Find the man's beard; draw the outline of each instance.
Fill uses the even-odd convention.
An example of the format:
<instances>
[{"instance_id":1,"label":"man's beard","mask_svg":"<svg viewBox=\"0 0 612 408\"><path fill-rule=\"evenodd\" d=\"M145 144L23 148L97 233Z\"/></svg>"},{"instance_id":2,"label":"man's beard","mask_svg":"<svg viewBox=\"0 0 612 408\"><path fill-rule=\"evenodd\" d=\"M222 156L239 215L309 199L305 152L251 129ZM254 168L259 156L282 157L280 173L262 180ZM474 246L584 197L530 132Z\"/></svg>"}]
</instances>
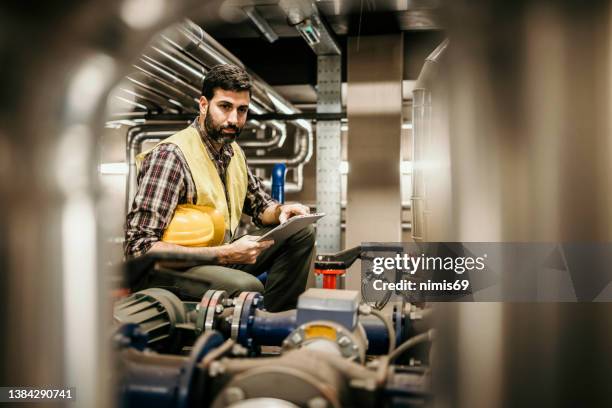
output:
<instances>
[{"instance_id":1,"label":"man's beard","mask_svg":"<svg viewBox=\"0 0 612 408\"><path fill-rule=\"evenodd\" d=\"M211 138L211 140L217 143L221 143L228 144L234 142L237 138L241 132L241 128L232 125L216 127L214 123L211 115L207 111L204 121L204 126L207 136ZM223 130L234 130L234 133L223 133Z\"/></svg>"}]
</instances>

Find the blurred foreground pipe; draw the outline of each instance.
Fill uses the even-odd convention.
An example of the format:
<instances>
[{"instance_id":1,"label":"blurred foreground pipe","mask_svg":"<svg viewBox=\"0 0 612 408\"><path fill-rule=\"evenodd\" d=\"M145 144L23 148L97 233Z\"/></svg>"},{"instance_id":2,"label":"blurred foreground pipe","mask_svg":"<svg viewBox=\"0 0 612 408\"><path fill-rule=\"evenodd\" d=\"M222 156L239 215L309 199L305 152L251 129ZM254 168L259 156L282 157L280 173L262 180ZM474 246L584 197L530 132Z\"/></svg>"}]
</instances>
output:
<instances>
[{"instance_id":1,"label":"blurred foreground pipe","mask_svg":"<svg viewBox=\"0 0 612 408\"><path fill-rule=\"evenodd\" d=\"M32 13L27 4L3 3L0 7L3 35L0 58L3 62L0 78L0 232L1 295L0 323L6 333L0 341L1 367L0 384L17 386L76 387L76 407L102 407L110 405L109 360L106 344L110 308L107 301L109 269L106 261L104 239L109 216L98 208L99 193L97 175L98 137L102 130L108 90L126 73L129 60L141 51L153 32L191 11L194 5L207 8L218 6L218 2L207 2L205 6L196 1L156 2L164 10L158 10L158 19L143 21L144 14L130 11L127 2L107 2L90 0L76 3L67 1L37 4L38 13ZM43 44L40 48L23 44Z\"/></svg>"},{"instance_id":2,"label":"blurred foreground pipe","mask_svg":"<svg viewBox=\"0 0 612 408\"><path fill-rule=\"evenodd\" d=\"M451 187L448 196L452 204L452 221L443 232L456 241L547 242L610 242L612 238L612 149L610 113L612 67L610 62L611 36L611 10L608 2L596 1L586 3L571 1L540 2L470 1L447 1L446 9L451 45L442 85L447 87L448 100L433 106L433 112L441 112L449 125L450 163L452 170ZM545 407L612 406L612 396L607 380L612 377L612 306L608 304L501 304L445 304L440 327L436 375L443 391L436 405L440 407ZM583 278L592 272L588 267L567 265L570 276ZM502 267L495 270L503 278L515 272Z\"/></svg>"}]
</instances>

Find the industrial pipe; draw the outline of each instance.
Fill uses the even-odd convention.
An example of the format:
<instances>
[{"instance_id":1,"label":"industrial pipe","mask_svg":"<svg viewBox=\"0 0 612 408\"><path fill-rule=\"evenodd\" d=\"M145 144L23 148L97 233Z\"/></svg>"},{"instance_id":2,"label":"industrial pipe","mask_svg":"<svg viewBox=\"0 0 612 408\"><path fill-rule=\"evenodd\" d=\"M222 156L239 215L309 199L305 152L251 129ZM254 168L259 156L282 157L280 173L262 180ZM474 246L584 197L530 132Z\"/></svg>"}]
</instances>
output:
<instances>
[{"instance_id":1,"label":"industrial pipe","mask_svg":"<svg viewBox=\"0 0 612 408\"><path fill-rule=\"evenodd\" d=\"M431 113L431 87L438 70L438 61L444 54L450 41L446 39L427 57L414 88L413 93L413 105L412 120L413 124L412 155L415 164L412 173L412 194L411 198L412 210L412 239L419 241L425 239L426 209L426 166L422 165L427 159L426 147L430 141L432 124Z\"/></svg>"},{"instance_id":2,"label":"industrial pipe","mask_svg":"<svg viewBox=\"0 0 612 408\"><path fill-rule=\"evenodd\" d=\"M142 143L147 140L162 140L170 136L178 130L174 128L168 129L163 129L163 125L168 125L172 122L162 122L158 125L141 125L130 128L127 135L127 142L126 155L128 166L128 176L126 182L126 211L128 211L137 187L137 173L135 157L140 152ZM295 173L296 183L285 183L285 191L290 193L301 191L303 184L303 175L302 168L305 163L309 161L312 156L313 146L313 140L311 131L306 135L296 127L296 134L299 138L298 142L299 144L298 152L293 156L288 158L249 158L248 163L253 166L270 165L280 163L295 168ZM270 181L264 181L264 186L271 188Z\"/></svg>"}]
</instances>

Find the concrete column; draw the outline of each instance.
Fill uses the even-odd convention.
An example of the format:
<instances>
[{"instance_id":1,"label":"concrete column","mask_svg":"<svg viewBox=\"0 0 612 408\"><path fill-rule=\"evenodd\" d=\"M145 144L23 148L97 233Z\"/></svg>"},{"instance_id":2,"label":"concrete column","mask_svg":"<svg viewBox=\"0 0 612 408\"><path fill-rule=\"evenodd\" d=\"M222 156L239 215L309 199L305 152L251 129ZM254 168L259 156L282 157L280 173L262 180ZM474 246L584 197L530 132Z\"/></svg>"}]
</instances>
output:
<instances>
[{"instance_id":1,"label":"concrete column","mask_svg":"<svg viewBox=\"0 0 612 408\"><path fill-rule=\"evenodd\" d=\"M393 35L348 38L347 77L348 82L347 109L349 127L348 140L348 153L349 169L347 191L346 230L346 248L366 242L380 241L396 242L401 240L401 203L399 166L401 150L402 92L403 52L403 38L401 34ZM355 265L349 272L346 285L348 289L358 289L360 280L359 265Z\"/></svg>"}]
</instances>

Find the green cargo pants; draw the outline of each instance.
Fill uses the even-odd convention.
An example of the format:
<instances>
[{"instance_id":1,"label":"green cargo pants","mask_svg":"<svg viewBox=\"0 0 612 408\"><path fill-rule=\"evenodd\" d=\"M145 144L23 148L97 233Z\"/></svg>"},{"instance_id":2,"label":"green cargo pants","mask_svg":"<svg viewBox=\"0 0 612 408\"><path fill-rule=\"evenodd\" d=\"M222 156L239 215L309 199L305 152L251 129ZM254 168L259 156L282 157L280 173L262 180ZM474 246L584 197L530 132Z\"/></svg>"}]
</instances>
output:
<instances>
[{"instance_id":1,"label":"green cargo pants","mask_svg":"<svg viewBox=\"0 0 612 408\"><path fill-rule=\"evenodd\" d=\"M307 280L312 269L312 264L315 254L315 235L313 226L301 230L282 242L278 242L260 254L255 264L250 265L240 264L221 266L213 266L209 265L193 267L184 272L173 274L174 277L165 276L162 281L152 276L145 286L149 287L156 286L172 290L184 299L199 300L207 289L214 289L225 290L231 298L243 291L256 291L264 294L264 305L268 311L277 312L295 308L298 296L304 292ZM267 272L267 278L265 286L256 278L263 272ZM273 227L259 229L249 235L262 235Z\"/></svg>"}]
</instances>

